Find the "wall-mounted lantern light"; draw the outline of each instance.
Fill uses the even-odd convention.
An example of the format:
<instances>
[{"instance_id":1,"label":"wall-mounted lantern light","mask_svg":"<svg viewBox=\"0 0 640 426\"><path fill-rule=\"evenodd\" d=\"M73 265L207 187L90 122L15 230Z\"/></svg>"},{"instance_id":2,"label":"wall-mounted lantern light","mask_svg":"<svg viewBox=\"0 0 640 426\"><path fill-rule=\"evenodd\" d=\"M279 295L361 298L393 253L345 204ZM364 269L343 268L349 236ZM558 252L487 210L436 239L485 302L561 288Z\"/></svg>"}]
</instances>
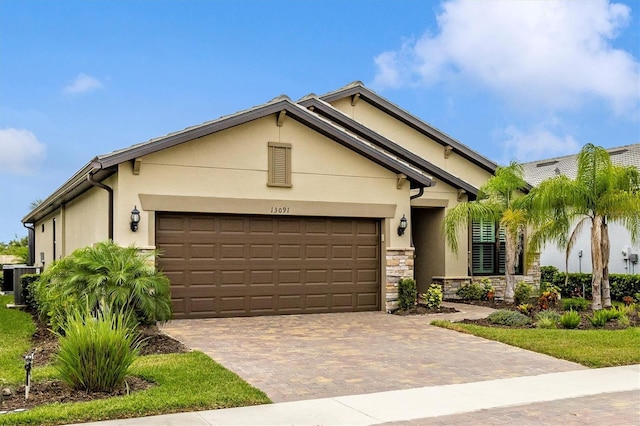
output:
<instances>
[{"instance_id":1,"label":"wall-mounted lantern light","mask_svg":"<svg viewBox=\"0 0 640 426\"><path fill-rule=\"evenodd\" d=\"M140 212L137 208L137 206L134 206L134 208L131 212L131 221L130 225L131 231L136 232L138 228L138 225L140 221Z\"/></svg>"},{"instance_id":2,"label":"wall-mounted lantern light","mask_svg":"<svg viewBox=\"0 0 640 426\"><path fill-rule=\"evenodd\" d=\"M399 236L402 236L405 232L406 229L408 225L408 222L406 217L403 213L403 217L400 220L400 222L397 231Z\"/></svg>"}]
</instances>

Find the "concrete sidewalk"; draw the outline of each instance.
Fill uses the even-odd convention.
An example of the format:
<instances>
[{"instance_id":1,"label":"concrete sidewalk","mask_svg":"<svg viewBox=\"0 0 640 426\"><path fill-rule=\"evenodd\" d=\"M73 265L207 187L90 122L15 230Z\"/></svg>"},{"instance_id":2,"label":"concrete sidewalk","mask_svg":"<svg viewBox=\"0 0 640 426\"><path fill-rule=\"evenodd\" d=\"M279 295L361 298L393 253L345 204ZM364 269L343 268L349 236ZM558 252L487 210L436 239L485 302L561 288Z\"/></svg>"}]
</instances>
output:
<instances>
[{"instance_id":1,"label":"concrete sidewalk","mask_svg":"<svg viewBox=\"0 0 640 426\"><path fill-rule=\"evenodd\" d=\"M594 396L602 396L592 400L591 405L579 406L594 415L594 421L577 417L570 424L600 424L637 425L640 421L640 365L573 371L477 382L410 389L237 408L185 413L92 423L86 424L103 426L118 425L166 426L237 425L370 425L394 422L401 424L550 424L567 423L545 411L546 404L542 404L533 414L522 414L530 404L564 402L569 404L577 399ZM492 409L497 411L512 406L512 413L498 421L486 421L492 418ZM609 422L600 416L616 410L620 411Z\"/></svg>"}]
</instances>

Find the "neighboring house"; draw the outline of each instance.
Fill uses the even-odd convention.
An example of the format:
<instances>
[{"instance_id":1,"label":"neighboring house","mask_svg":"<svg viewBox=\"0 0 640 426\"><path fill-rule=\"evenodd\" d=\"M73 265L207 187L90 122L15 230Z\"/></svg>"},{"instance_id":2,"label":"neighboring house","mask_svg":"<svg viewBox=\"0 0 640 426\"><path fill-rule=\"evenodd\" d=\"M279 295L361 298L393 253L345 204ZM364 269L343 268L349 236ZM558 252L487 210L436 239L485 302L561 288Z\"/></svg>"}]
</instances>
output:
<instances>
[{"instance_id":1,"label":"neighboring house","mask_svg":"<svg viewBox=\"0 0 640 426\"><path fill-rule=\"evenodd\" d=\"M609 228L611 251L609 269L611 273L640 273L640 264L638 264L638 255L640 251L640 244L633 245L628 231L621 225L610 223ZM561 174L575 179L577 172L577 154L522 164L525 174L525 180L534 186L546 179ZM569 256L568 272L592 273L590 237L591 227L586 225ZM614 164L626 166L632 166L640 169L640 144L630 145L607 149ZM555 266L561 271L565 271L566 251L552 243L545 246L540 255L540 266Z\"/></svg>"},{"instance_id":2,"label":"neighboring house","mask_svg":"<svg viewBox=\"0 0 640 426\"><path fill-rule=\"evenodd\" d=\"M31 253L41 265L101 240L112 239L123 246L133 244L144 250L159 249L157 265L171 280L174 318L311 313L393 309L396 305L398 279L416 277L420 293L425 291L433 281L443 283L448 292L469 279L470 239L463 235L458 256L447 248L441 229L446 210L459 202L474 199L480 186L493 174L497 165L356 82L324 96L309 95L296 103L283 96L258 106L93 159L22 220L31 225L35 243ZM499 274L497 262L484 273ZM132 225L132 214L139 210L140 222ZM500 250L497 242L485 250Z\"/></svg>"}]
</instances>

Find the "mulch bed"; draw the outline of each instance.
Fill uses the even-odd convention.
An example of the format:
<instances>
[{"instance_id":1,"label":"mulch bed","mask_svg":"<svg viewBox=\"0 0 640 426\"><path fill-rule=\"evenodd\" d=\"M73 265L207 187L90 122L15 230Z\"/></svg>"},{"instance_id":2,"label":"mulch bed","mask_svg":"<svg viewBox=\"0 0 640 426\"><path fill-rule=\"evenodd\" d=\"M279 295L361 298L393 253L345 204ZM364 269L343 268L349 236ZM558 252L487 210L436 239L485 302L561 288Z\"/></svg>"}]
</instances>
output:
<instances>
[{"instance_id":1,"label":"mulch bed","mask_svg":"<svg viewBox=\"0 0 640 426\"><path fill-rule=\"evenodd\" d=\"M150 388L155 384L135 376L128 376L122 387L110 393L102 392L89 392L74 390L60 380L32 383L30 388L29 399L25 401L25 389L24 385L14 388L3 388L0 393L0 412L28 409L39 405L57 402L61 403L70 402L81 402L120 396ZM145 343L140 352L141 356L160 354L182 353L189 351L183 344L160 332L156 326L142 328L141 333ZM37 329L32 338L32 345L35 350L33 366L43 366L49 364L58 348L58 342L56 336L49 331L43 323L37 321ZM10 392L9 396L4 394Z\"/></svg>"}]
</instances>

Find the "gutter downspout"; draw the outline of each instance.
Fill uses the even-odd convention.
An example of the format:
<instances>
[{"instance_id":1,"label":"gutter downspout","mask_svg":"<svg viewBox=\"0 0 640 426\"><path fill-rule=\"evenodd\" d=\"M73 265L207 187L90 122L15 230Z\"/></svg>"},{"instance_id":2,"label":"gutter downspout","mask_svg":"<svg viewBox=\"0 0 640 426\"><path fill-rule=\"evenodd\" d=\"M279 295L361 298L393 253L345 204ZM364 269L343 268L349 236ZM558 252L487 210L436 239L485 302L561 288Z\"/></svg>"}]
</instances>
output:
<instances>
[{"instance_id":1,"label":"gutter downspout","mask_svg":"<svg viewBox=\"0 0 640 426\"><path fill-rule=\"evenodd\" d=\"M23 223L23 225L28 231L28 253L27 266L35 266L35 224L31 223Z\"/></svg>"},{"instance_id":2,"label":"gutter downspout","mask_svg":"<svg viewBox=\"0 0 640 426\"><path fill-rule=\"evenodd\" d=\"M410 200L421 197L424 193L424 186L423 186L419 188L419 192L418 193L411 196L410 195Z\"/></svg>"},{"instance_id":3,"label":"gutter downspout","mask_svg":"<svg viewBox=\"0 0 640 426\"><path fill-rule=\"evenodd\" d=\"M113 209L114 201L113 189L110 187L100 182L95 181L92 173L87 173L87 179L90 184L96 187L103 189L107 191L109 195L108 202L108 238L113 242L114 234L114 213Z\"/></svg>"}]
</instances>

